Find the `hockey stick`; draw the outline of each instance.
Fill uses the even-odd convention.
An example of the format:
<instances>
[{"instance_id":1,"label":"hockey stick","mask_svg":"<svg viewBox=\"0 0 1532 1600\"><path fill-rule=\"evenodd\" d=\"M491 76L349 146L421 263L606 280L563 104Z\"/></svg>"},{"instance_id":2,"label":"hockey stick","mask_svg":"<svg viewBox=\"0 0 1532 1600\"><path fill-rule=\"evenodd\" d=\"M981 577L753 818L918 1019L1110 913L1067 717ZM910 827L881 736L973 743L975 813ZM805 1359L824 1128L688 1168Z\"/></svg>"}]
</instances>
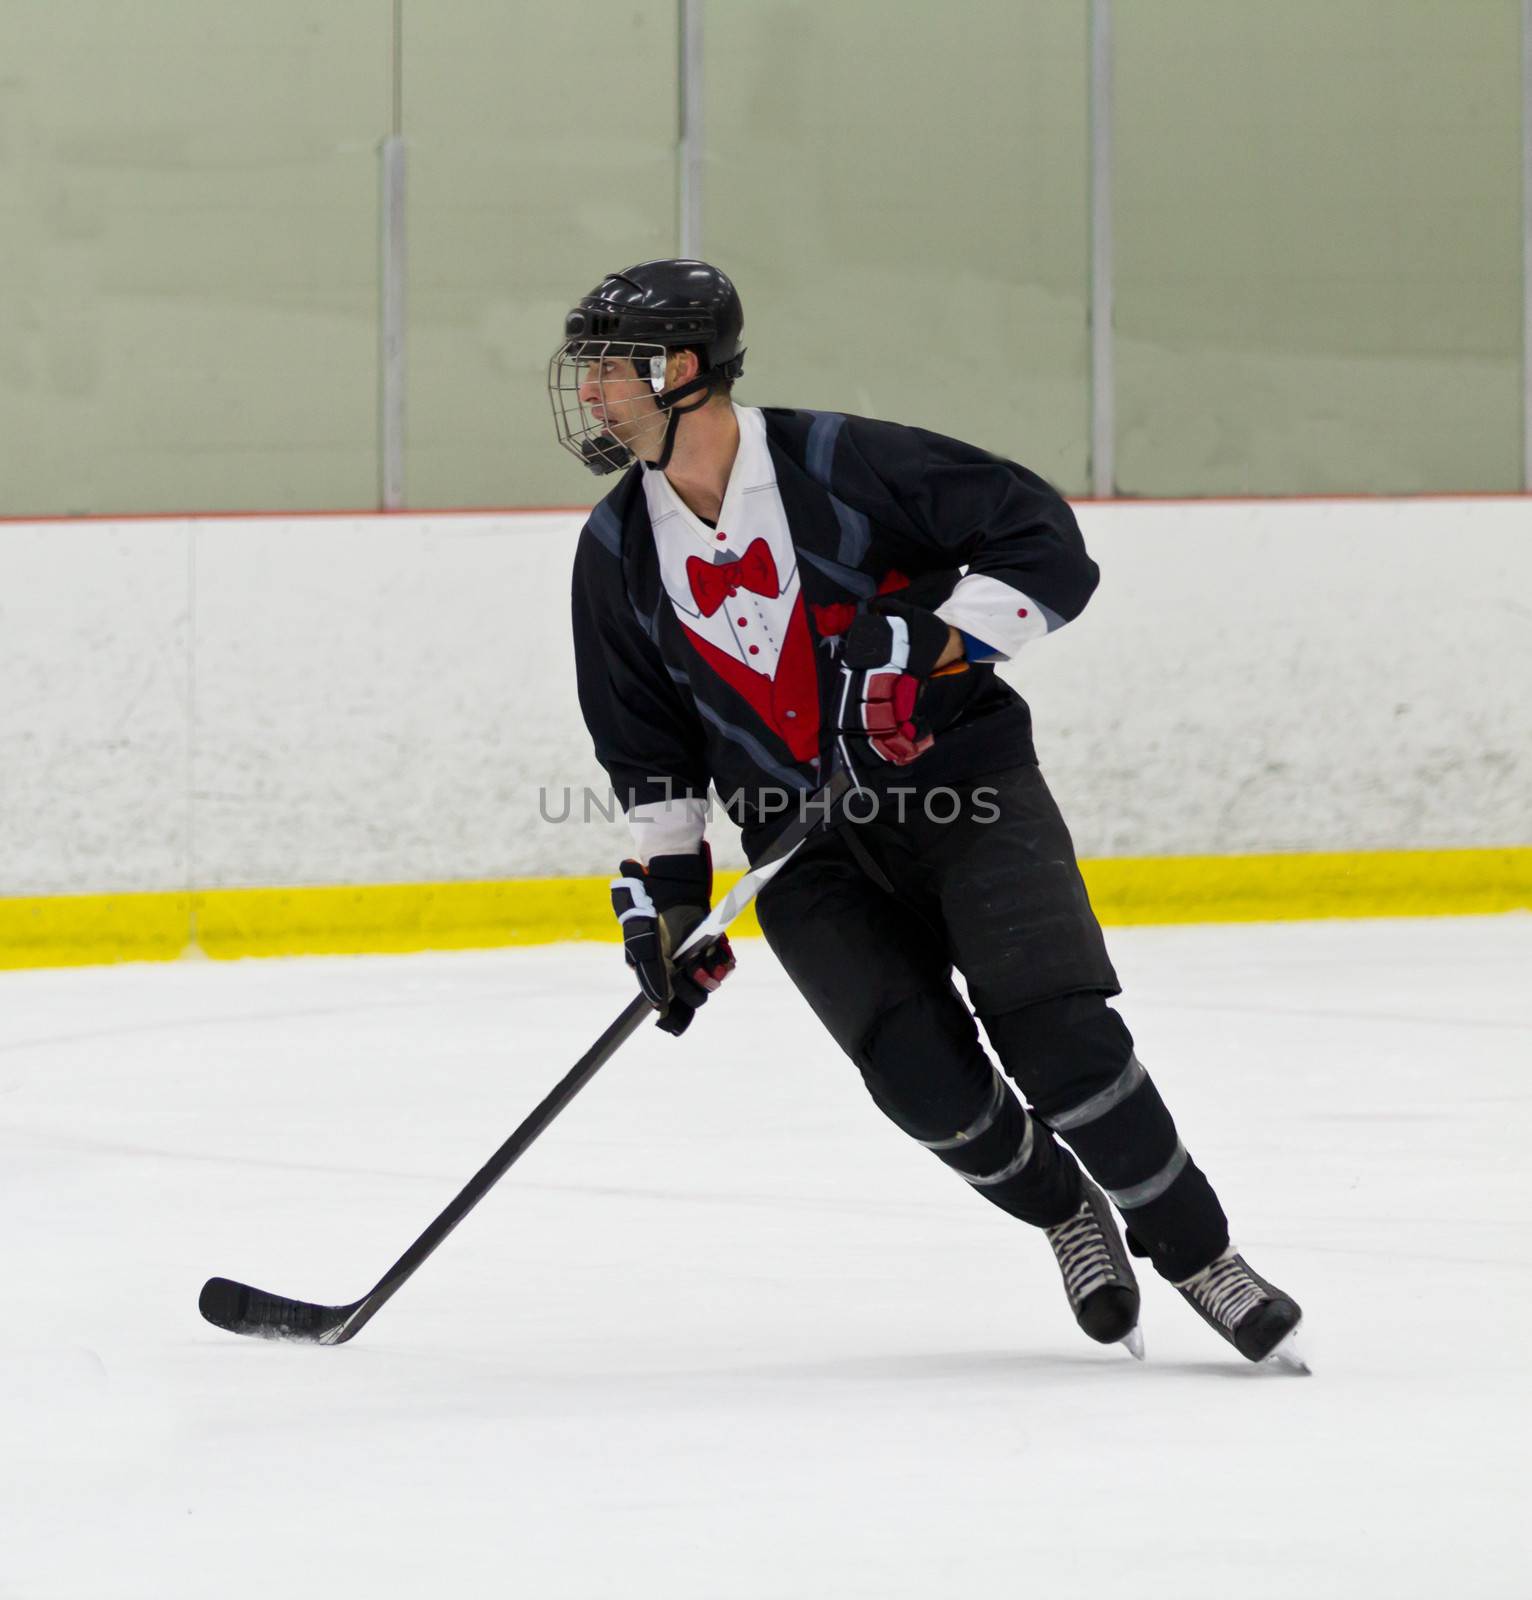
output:
<instances>
[{"instance_id":1,"label":"hockey stick","mask_svg":"<svg viewBox=\"0 0 1532 1600\"><path fill-rule=\"evenodd\" d=\"M324 1305L279 1296L224 1278L210 1278L198 1298L201 1315L214 1326L243 1335L329 1345L345 1343L356 1335L466 1217L532 1143L653 1012L646 997L637 995L585 1054L366 1295L348 1305ZM757 866L745 874L689 936L678 955L723 932L817 828L827 822L850 784L839 769L822 789L804 802L798 820L785 829Z\"/></svg>"}]
</instances>

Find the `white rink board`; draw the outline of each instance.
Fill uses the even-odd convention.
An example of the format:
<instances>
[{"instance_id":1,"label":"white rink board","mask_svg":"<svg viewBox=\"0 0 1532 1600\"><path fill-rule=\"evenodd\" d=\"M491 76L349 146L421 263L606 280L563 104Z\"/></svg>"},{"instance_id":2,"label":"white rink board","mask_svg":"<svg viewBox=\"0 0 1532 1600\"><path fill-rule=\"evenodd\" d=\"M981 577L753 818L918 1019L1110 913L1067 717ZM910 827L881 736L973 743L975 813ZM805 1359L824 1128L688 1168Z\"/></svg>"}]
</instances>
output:
<instances>
[{"instance_id":1,"label":"white rink board","mask_svg":"<svg viewBox=\"0 0 1532 1600\"><path fill-rule=\"evenodd\" d=\"M0 525L0 894L181 887L184 883L190 825L192 523Z\"/></svg>"},{"instance_id":2,"label":"white rink board","mask_svg":"<svg viewBox=\"0 0 1532 1600\"><path fill-rule=\"evenodd\" d=\"M0 699L0 891L3 895L505 877L605 872L624 845L621 826L578 822L580 789L602 784L577 713L568 630L568 571L579 514L471 515L0 525L0 673L11 691ZM1085 856L1502 845L1532 843L1532 500L1514 499L1082 505L1079 514L1104 584L1080 621L1029 648L1007 671L1032 703L1041 760ZM557 816L566 784L576 792L574 824L542 821L539 790Z\"/></svg>"},{"instance_id":3,"label":"white rink board","mask_svg":"<svg viewBox=\"0 0 1532 1600\"><path fill-rule=\"evenodd\" d=\"M682 1041L643 1029L352 1345L327 1350L238 1340L199 1321L196 1294L211 1272L308 1298L350 1299L367 1289L628 998L620 954L607 947L0 973L0 1174L8 1311L0 1323L0 1594L20 1600L208 1600L209 1595L534 1596L546 1600L927 1600L949 1596L1127 1596L1134 1600L1525 1600L1532 1545L1527 1514L1532 1207L1525 1147L1532 1052L1532 917L1117 930L1111 940L1137 1042L1256 1265L1303 1302L1313 1379L1249 1369L1158 1280L1144 1281L1145 1366L1090 1344L1074 1327L1047 1247L892 1129L759 942Z\"/></svg>"}]
</instances>

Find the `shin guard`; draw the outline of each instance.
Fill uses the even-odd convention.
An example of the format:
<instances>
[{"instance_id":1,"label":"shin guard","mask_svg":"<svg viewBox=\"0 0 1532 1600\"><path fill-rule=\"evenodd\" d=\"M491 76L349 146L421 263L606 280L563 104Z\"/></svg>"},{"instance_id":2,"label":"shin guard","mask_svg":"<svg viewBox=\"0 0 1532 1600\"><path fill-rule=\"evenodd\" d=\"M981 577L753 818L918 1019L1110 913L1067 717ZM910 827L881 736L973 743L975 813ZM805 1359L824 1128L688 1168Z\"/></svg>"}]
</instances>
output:
<instances>
[{"instance_id":1,"label":"shin guard","mask_svg":"<svg viewBox=\"0 0 1532 1600\"><path fill-rule=\"evenodd\" d=\"M873 1100L896 1125L943 1161L989 1201L1012 1215L1041 1227L1053 1226L1074 1213L1080 1203L1080 1175L1076 1162L1046 1128L1030 1117L981 1048L972 1017L954 991L915 994L879 1019L854 1055Z\"/></svg>"},{"instance_id":2,"label":"shin guard","mask_svg":"<svg viewBox=\"0 0 1532 1600\"><path fill-rule=\"evenodd\" d=\"M1158 1272L1178 1282L1217 1257L1228 1244L1227 1221L1211 1185L1187 1152L1165 1103L1134 1052L1132 1038L1124 1024L1099 995L1081 993L984 1020L1004 1064L1026 1094L1038 1118L1067 1141L1125 1219L1131 1248L1150 1259Z\"/></svg>"}]
</instances>

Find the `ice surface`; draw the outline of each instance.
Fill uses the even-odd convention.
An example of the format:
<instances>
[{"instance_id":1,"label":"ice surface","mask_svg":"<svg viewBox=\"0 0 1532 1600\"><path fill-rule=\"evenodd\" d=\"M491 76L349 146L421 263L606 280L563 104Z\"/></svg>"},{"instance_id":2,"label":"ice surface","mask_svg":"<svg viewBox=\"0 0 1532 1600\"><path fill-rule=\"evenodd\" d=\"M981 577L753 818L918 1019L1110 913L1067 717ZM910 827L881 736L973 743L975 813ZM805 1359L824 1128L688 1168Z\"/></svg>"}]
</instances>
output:
<instances>
[{"instance_id":1,"label":"ice surface","mask_svg":"<svg viewBox=\"0 0 1532 1600\"><path fill-rule=\"evenodd\" d=\"M362 1294L629 997L616 947L0 974L0 1595L10 1600L369 1595L732 1600L774 1597L1522 1597L1532 1593L1527 1511L1532 917L1480 919L1117 931L1124 1013L1253 1264L1303 1301L1311 1380L1245 1366L1158 1281L1145 1283L1148 1364L1091 1345L1075 1330L1044 1241L985 1204L882 1120L759 942L741 945L741 970L682 1042L645 1028L354 1344L331 1350L238 1340L199 1321L196 1293L212 1272L327 1302Z\"/></svg>"}]
</instances>

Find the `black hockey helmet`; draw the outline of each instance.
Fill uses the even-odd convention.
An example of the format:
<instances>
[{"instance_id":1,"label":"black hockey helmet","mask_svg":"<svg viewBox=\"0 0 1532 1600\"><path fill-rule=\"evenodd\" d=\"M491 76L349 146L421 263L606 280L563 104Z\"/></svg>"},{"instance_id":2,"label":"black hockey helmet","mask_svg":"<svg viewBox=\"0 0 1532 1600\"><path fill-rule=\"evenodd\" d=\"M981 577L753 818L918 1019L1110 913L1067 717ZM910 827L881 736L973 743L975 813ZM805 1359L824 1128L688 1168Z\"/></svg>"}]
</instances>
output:
<instances>
[{"instance_id":1,"label":"black hockey helmet","mask_svg":"<svg viewBox=\"0 0 1532 1600\"><path fill-rule=\"evenodd\" d=\"M636 456L611 428L615 422L631 439L633 428L665 428L665 442L656 466L668 464L679 416L705 403L713 391L743 374L743 311L737 291L725 273L707 263L686 259L663 259L642 263L607 276L566 315L563 340L550 361L548 382L559 441L598 475L626 468ZM635 397L608 396L603 383L600 392L601 416L591 414L578 393L590 374L609 360L631 361L638 379L646 384L657 410L629 422L620 412L635 407ZM695 377L673 389L665 390L666 357L681 349L697 350L702 368ZM679 408L676 402L700 394L694 405Z\"/></svg>"}]
</instances>

